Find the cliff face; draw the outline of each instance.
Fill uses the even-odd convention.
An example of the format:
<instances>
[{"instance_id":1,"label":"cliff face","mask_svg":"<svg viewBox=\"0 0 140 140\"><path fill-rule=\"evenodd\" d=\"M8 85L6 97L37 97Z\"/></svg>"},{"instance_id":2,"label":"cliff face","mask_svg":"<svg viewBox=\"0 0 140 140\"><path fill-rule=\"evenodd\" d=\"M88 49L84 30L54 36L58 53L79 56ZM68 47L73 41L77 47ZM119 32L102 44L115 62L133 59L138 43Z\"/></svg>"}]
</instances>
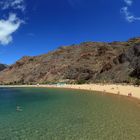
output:
<instances>
[{"instance_id":1,"label":"cliff face","mask_svg":"<svg viewBox=\"0 0 140 140\"><path fill-rule=\"evenodd\" d=\"M59 47L56 51L46 54L34 57L30 57L26 56L0 73L0 84L21 84L25 83L27 84L36 83L59 82L65 81L71 83L75 82L81 83L85 82L89 83L100 82L109 82L111 83L116 82L120 83L124 82L131 83L136 80L140 79L140 38L129 39L127 42L114 42L110 43L94 42L90 42L82 43L78 45L74 45L65 47Z\"/></svg>"}]
</instances>

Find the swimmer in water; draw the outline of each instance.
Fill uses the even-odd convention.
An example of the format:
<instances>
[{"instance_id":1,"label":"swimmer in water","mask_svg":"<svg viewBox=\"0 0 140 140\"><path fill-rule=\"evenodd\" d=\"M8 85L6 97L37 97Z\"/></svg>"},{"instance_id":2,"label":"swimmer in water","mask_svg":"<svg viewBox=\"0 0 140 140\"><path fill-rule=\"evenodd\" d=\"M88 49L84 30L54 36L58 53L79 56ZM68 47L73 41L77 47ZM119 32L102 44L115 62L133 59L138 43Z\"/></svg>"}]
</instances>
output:
<instances>
[{"instance_id":1,"label":"swimmer in water","mask_svg":"<svg viewBox=\"0 0 140 140\"><path fill-rule=\"evenodd\" d=\"M19 106L16 106L16 111L21 112L22 110L23 109Z\"/></svg>"}]
</instances>

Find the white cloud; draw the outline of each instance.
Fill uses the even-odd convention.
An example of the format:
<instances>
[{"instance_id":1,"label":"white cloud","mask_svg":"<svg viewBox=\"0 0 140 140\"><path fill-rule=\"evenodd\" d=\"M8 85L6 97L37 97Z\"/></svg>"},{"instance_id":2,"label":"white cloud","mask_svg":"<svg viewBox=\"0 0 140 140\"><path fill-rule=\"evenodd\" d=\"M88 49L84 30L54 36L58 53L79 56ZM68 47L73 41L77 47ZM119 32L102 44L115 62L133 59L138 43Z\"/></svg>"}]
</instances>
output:
<instances>
[{"instance_id":1,"label":"white cloud","mask_svg":"<svg viewBox=\"0 0 140 140\"><path fill-rule=\"evenodd\" d=\"M5 0L4 2L0 2L0 3L2 10L5 10L11 8L15 10L21 10L22 12L26 10L24 9L26 9L24 0Z\"/></svg>"},{"instance_id":2,"label":"white cloud","mask_svg":"<svg viewBox=\"0 0 140 140\"><path fill-rule=\"evenodd\" d=\"M10 43L13 39L13 33L14 33L18 30L22 23L23 23L25 22L18 17L19 11L21 12L20 15L21 18L21 13L25 11L26 7L25 6L25 0L0 0L0 7L1 11L5 14L1 15L4 17L9 17L6 19L7 18L0 19L0 45L6 45ZM7 11L9 11L8 16L6 15Z\"/></svg>"},{"instance_id":3,"label":"white cloud","mask_svg":"<svg viewBox=\"0 0 140 140\"><path fill-rule=\"evenodd\" d=\"M121 12L124 16L127 21L131 23L135 21L140 21L140 17L136 17L133 13L130 12L128 8L130 8L127 6L132 6L133 0L124 0L124 1L126 4L127 5L121 8Z\"/></svg>"},{"instance_id":4,"label":"white cloud","mask_svg":"<svg viewBox=\"0 0 140 140\"><path fill-rule=\"evenodd\" d=\"M13 39L12 34L19 29L20 25L22 24L22 20L21 20L18 18L17 18L16 14L11 13L9 16L10 17L6 20L2 19L1 21L0 19L0 43L1 45L5 45L9 44L12 40Z\"/></svg>"},{"instance_id":5,"label":"white cloud","mask_svg":"<svg viewBox=\"0 0 140 140\"><path fill-rule=\"evenodd\" d=\"M125 3L129 6L131 6L133 2L133 0L124 0Z\"/></svg>"}]
</instances>

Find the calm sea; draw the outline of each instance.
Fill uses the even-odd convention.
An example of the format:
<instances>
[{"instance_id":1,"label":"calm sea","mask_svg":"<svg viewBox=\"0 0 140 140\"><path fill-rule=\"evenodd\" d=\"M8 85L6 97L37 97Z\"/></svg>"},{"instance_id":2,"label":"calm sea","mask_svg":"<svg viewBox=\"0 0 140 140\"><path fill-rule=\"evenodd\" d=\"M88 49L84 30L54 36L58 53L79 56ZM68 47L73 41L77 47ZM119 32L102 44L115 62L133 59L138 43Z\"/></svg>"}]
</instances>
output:
<instances>
[{"instance_id":1,"label":"calm sea","mask_svg":"<svg viewBox=\"0 0 140 140\"><path fill-rule=\"evenodd\" d=\"M93 92L84 91L74 90L57 89L37 88L0 88L0 140L140 140L140 102L124 97Z\"/></svg>"}]
</instances>

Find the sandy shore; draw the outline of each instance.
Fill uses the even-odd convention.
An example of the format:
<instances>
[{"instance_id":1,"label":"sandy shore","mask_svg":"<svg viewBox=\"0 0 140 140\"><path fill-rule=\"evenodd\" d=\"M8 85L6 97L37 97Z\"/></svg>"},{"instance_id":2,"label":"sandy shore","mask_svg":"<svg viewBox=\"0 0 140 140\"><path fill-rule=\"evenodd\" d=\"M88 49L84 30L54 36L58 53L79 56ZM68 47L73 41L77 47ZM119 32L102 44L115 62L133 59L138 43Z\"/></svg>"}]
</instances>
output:
<instances>
[{"instance_id":1,"label":"sandy shore","mask_svg":"<svg viewBox=\"0 0 140 140\"><path fill-rule=\"evenodd\" d=\"M108 93L112 93L114 94L127 96L135 98L140 99L140 85L139 87L131 85L125 85L105 84L106 85L100 84L92 84L76 85L72 85L66 84L68 85L15 85L9 86L11 85L7 86L0 86L1 87L41 87L56 88L63 88L76 89L80 89L94 91L99 91Z\"/></svg>"}]
</instances>

